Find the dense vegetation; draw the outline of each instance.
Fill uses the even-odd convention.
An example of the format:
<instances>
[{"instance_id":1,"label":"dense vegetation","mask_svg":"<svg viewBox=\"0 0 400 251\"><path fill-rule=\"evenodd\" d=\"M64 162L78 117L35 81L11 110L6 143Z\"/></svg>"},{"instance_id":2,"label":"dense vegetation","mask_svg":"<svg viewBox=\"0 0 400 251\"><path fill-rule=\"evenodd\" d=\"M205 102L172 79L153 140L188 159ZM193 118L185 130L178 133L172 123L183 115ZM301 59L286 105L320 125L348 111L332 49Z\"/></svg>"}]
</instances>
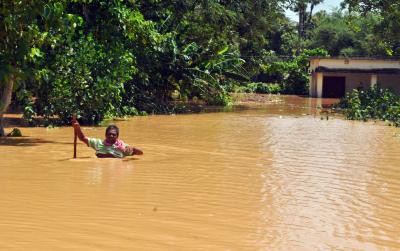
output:
<instances>
[{"instance_id":1,"label":"dense vegetation","mask_svg":"<svg viewBox=\"0 0 400 251\"><path fill-rule=\"evenodd\" d=\"M362 120L366 121L371 119L374 120L379 120L386 121L395 126L400 126L400 96L396 95L389 90L380 88L379 86L374 86L364 90L359 90L355 89L348 93L347 93L345 97L341 99L340 103L338 105L339 108L343 109L345 115L347 119L354 120Z\"/></svg>"},{"instance_id":2,"label":"dense vegetation","mask_svg":"<svg viewBox=\"0 0 400 251\"><path fill-rule=\"evenodd\" d=\"M240 90L270 93L306 94L308 89L307 71L308 57L317 55L346 56L400 56L399 20L400 6L395 0L344 0L342 9L329 14L325 12L312 13L313 7L321 2L317 0L232 0L228 1L160 0L74 0L22 1L4 0L0 4L0 118L11 102L22 108L28 121L37 115L48 119L56 117L59 123L67 123L72 113L77 113L82 123L97 123L108 116L135 115L150 113L166 113L174 110L173 100L201 100L207 104L227 105L230 101L229 92ZM294 22L285 17L283 8L289 8L299 14L299 22Z\"/></svg>"}]
</instances>

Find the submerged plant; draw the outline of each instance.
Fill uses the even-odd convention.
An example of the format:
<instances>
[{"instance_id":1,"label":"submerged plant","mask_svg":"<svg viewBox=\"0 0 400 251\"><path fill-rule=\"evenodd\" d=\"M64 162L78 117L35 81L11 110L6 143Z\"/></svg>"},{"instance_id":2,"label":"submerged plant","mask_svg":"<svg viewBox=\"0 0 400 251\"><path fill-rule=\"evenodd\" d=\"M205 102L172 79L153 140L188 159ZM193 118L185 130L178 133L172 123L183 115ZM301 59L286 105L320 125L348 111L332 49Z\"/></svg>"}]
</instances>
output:
<instances>
[{"instance_id":1,"label":"submerged plant","mask_svg":"<svg viewBox=\"0 0 400 251\"><path fill-rule=\"evenodd\" d=\"M7 137L22 137L22 133L21 130L17 128L13 128L13 129L8 135L7 133Z\"/></svg>"},{"instance_id":2,"label":"submerged plant","mask_svg":"<svg viewBox=\"0 0 400 251\"><path fill-rule=\"evenodd\" d=\"M341 99L341 100L337 106L343 109L345 115L347 119L354 120L362 120L366 121L370 119L376 119L388 122L396 126L400 126L400 96L396 95L391 91L387 89L382 89L378 84L365 90L359 90L355 89L347 93L345 97Z\"/></svg>"}]
</instances>

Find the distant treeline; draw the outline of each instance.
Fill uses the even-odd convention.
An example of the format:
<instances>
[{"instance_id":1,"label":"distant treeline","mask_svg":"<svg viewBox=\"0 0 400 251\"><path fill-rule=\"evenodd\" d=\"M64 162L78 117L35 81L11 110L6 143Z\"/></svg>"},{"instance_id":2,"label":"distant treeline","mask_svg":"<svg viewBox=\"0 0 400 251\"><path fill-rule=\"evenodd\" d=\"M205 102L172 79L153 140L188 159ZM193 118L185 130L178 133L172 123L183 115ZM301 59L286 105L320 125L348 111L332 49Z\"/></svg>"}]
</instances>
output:
<instances>
[{"instance_id":1,"label":"distant treeline","mask_svg":"<svg viewBox=\"0 0 400 251\"><path fill-rule=\"evenodd\" d=\"M274 87L252 84L250 88L263 88L268 91L296 94L306 94L308 89L307 70L309 56L400 56L399 22L400 6L393 0L347 0L342 4L344 9L328 14L324 12L312 13L313 7L321 1L311 0L234 0L230 1L160 0L111 0L27 1L1 0L0 5L0 81L1 88L0 117L11 103L22 108L28 121L38 115L47 119L56 117L60 123L67 123L72 113L76 113L83 123L98 123L106 117L152 113L167 113L173 111L172 100L188 101L195 98L208 104L227 105L230 101L229 92L237 90L251 82L275 83ZM299 14L299 22L290 21L284 14L284 8L290 8Z\"/></svg>"}]
</instances>

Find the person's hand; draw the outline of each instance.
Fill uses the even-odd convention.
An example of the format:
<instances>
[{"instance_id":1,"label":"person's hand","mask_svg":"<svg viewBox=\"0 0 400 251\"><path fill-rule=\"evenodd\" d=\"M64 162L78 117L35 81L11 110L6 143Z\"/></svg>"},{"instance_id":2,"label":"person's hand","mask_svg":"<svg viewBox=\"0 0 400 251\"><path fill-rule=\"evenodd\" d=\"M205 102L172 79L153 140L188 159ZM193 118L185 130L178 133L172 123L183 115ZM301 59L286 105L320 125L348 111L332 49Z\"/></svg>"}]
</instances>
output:
<instances>
[{"instance_id":1,"label":"person's hand","mask_svg":"<svg viewBox=\"0 0 400 251\"><path fill-rule=\"evenodd\" d=\"M76 117L77 116L73 115L71 121L72 127L73 125L75 135L79 138L79 140L83 141L87 145L89 146L88 142L88 138L84 135L80 127L80 125L78 121L77 122Z\"/></svg>"},{"instance_id":2,"label":"person's hand","mask_svg":"<svg viewBox=\"0 0 400 251\"><path fill-rule=\"evenodd\" d=\"M76 118L76 115L73 115L71 121L71 123L74 127L74 124L78 123L79 124Z\"/></svg>"},{"instance_id":3,"label":"person's hand","mask_svg":"<svg viewBox=\"0 0 400 251\"><path fill-rule=\"evenodd\" d=\"M133 151L132 151L130 146L125 146L125 147L118 149L120 150L126 154L128 155L132 155L133 153Z\"/></svg>"},{"instance_id":4,"label":"person's hand","mask_svg":"<svg viewBox=\"0 0 400 251\"><path fill-rule=\"evenodd\" d=\"M73 123L73 126L75 130L79 130L80 128L80 124L78 122L74 122L76 123Z\"/></svg>"},{"instance_id":5,"label":"person's hand","mask_svg":"<svg viewBox=\"0 0 400 251\"><path fill-rule=\"evenodd\" d=\"M80 125L78 121L77 122L76 117L77 116L73 115L71 120L72 126L73 126L75 130L80 130Z\"/></svg>"},{"instance_id":6,"label":"person's hand","mask_svg":"<svg viewBox=\"0 0 400 251\"><path fill-rule=\"evenodd\" d=\"M143 155L143 152L141 150L131 146L127 146L129 147L126 147L127 152L128 152L132 155Z\"/></svg>"}]
</instances>

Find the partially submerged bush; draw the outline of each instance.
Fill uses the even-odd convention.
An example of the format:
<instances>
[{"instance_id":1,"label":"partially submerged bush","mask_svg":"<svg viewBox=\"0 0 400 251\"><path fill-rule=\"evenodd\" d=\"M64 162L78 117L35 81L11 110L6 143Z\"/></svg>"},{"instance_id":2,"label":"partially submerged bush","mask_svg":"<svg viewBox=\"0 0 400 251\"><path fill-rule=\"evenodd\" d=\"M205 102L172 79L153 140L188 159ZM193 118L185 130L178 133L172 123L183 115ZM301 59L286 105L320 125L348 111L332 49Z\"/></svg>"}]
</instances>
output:
<instances>
[{"instance_id":1,"label":"partially submerged bush","mask_svg":"<svg viewBox=\"0 0 400 251\"><path fill-rule=\"evenodd\" d=\"M258 82L254 83L249 83L245 89L245 92L250 92L264 94L276 94L281 92L281 87L279 84L267 83L261 83Z\"/></svg>"},{"instance_id":2,"label":"partially submerged bush","mask_svg":"<svg viewBox=\"0 0 400 251\"><path fill-rule=\"evenodd\" d=\"M347 119L354 120L362 120L366 121L370 119L376 119L390 122L391 123L396 126L400 126L400 97L387 89L383 89L376 85L365 90L359 90L355 89L350 92L348 92L344 98L342 98L338 105L339 108L343 109L345 115Z\"/></svg>"},{"instance_id":3,"label":"partially submerged bush","mask_svg":"<svg viewBox=\"0 0 400 251\"><path fill-rule=\"evenodd\" d=\"M7 133L7 137L22 137L22 133L20 129L16 128L14 128L8 135Z\"/></svg>"}]
</instances>

